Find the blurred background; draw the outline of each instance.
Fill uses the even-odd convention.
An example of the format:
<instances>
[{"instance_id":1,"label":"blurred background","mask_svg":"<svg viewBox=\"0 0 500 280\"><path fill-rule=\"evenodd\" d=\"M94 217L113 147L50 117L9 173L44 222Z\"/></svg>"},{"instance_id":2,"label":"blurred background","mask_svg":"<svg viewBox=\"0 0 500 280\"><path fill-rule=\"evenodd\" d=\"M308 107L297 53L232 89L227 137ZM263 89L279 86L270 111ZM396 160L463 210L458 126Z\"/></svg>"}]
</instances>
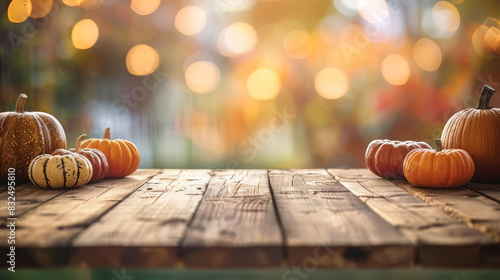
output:
<instances>
[{"instance_id":1,"label":"blurred background","mask_svg":"<svg viewBox=\"0 0 500 280\"><path fill-rule=\"evenodd\" d=\"M0 91L0 111L13 111L19 92L30 96L25 110L50 112L59 120L65 128L70 148L81 133L101 139L106 128L111 127L111 137L132 140L138 147L142 156L141 168L277 168L364 167L364 152L369 142L377 138L428 141L440 136L443 126L451 115L466 107L475 107L482 83L500 89L500 34L498 1L334 0L196 0L188 1L160 0L7 0L1 2ZM500 96L494 96L491 103L500 107Z\"/></svg>"}]
</instances>

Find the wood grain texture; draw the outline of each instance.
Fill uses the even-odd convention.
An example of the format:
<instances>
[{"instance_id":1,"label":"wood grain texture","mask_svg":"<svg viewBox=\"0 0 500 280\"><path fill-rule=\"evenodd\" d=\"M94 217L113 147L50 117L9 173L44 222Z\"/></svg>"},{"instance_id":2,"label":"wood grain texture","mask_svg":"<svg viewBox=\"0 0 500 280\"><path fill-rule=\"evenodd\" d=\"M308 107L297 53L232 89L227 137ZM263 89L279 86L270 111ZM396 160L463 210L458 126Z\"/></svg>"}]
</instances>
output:
<instances>
[{"instance_id":1,"label":"wood grain texture","mask_svg":"<svg viewBox=\"0 0 500 280\"><path fill-rule=\"evenodd\" d=\"M49 194L58 194L57 196L20 216L17 222L16 233L16 246L20 248L18 259L20 265L40 266L44 267L68 264L69 247L73 238L80 232L117 204L160 171L158 170L140 170L132 175L121 179L107 180L62 192L55 190L43 190L38 188L30 190L42 193L31 193L38 199ZM7 236L8 231L3 228L0 232L2 239ZM22 191L29 191L30 187ZM1 246L7 246L4 242Z\"/></svg>"},{"instance_id":2,"label":"wood grain texture","mask_svg":"<svg viewBox=\"0 0 500 280\"><path fill-rule=\"evenodd\" d=\"M165 170L153 178L104 216L81 233L72 243L71 263L78 266L105 267L137 267L156 268L174 266L178 261L178 250L189 223L202 198L210 178L209 170Z\"/></svg>"},{"instance_id":3,"label":"wood grain texture","mask_svg":"<svg viewBox=\"0 0 500 280\"><path fill-rule=\"evenodd\" d=\"M16 188L15 196L16 202L16 208L15 213L17 218L23 215L27 212L56 197L68 191L68 189L56 190L52 190L42 189L37 187L30 183L26 183L17 187ZM0 219L4 222L8 215L8 203L7 196L9 196L8 192L4 192L0 193Z\"/></svg>"},{"instance_id":4,"label":"wood grain texture","mask_svg":"<svg viewBox=\"0 0 500 280\"><path fill-rule=\"evenodd\" d=\"M27 183L16 188L17 207L16 254L19 267L50 267L55 266L164 268L184 265L190 268L255 268L287 264L293 269L305 271L322 267L339 268L359 268L406 267L414 264L437 267L500 267L500 241L496 239L500 226L500 204L498 200L498 185L470 184L463 188L451 190L439 190L415 188L402 181L387 181L361 169L337 170L310 169L306 170L139 170L128 178L107 180L73 189L55 190L39 189ZM0 188L0 211L4 227L0 227L0 240L6 240L9 234L5 224L7 193ZM2 241L0 247L4 251L8 244Z\"/></svg>"},{"instance_id":5,"label":"wood grain texture","mask_svg":"<svg viewBox=\"0 0 500 280\"><path fill-rule=\"evenodd\" d=\"M439 209L415 197L391 182L374 175L368 169L329 169L329 173L337 179L363 201L372 209L400 231L414 243L417 248L417 262L423 266L446 267L467 267L490 266L497 260L491 258L491 250L498 247L492 239L477 231L469 228L466 224L451 217Z\"/></svg>"},{"instance_id":6,"label":"wood grain texture","mask_svg":"<svg viewBox=\"0 0 500 280\"><path fill-rule=\"evenodd\" d=\"M7 193L8 189L8 185L7 184L4 184L0 185L0 199L2 199L6 198L9 194ZM19 185L16 185L15 188L16 192L29 187L32 186L33 186L29 181L28 183L24 183Z\"/></svg>"},{"instance_id":7,"label":"wood grain texture","mask_svg":"<svg viewBox=\"0 0 500 280\"><path fill-rule=\"evenodd\" d=\"M272 189L278 212L284 231L288 261L291 265L323 267L340 267L344 268L365 267L388 267L409 266L414 261L414 248L410 241L374 212L346 188L329 175L326 170L270 170L269 175Z\"/></svg>"},{"instance_id":8,"label":"wood grain texture","mask_svg":"<svg viewBox=\"0 0 500 280\"><path fill-rule=\"evenodd\" d=\"M473 191L483 195L499 203L500 203L500 185L496 184L473 183L472 183L470 183L466 185L467 188Z\"/></svg>"},{"instance_id":9,"label":"wood grain texture","mask_svg":"<svg viewBox=\"0 0 500 280\"><path fill-rule=\"evenodd\" d=\"M418 188L405 181L392 181L406 191L430 204L438 207L445 212L455 218L465 223L470 227L487 235L497 242L500 242L500 206L498 202L488 198L475 192L463 187L454 189L440 189Z\"/></svg>"},{"instance_id":10,"label":"wood grain texture","mask_svg":"<svg viewBox=\"0 0 500 280\"><path fill-rule=\"evenodd\" d=\"M283 242L269 187L267 170L221 170L213 172L213 176L201 203L191 223L181 248L182 259L187 267L200 267L221 268L277 266L283 263Z\"/></svg>"}]
</instances>

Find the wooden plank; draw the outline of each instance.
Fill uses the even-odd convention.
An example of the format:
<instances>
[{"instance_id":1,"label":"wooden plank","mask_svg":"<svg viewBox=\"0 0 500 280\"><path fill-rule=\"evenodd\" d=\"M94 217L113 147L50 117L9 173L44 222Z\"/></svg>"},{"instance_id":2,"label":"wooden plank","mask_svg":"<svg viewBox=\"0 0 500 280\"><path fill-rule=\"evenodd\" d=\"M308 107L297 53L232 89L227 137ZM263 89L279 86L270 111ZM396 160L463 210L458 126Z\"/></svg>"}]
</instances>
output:
<instances>
[{"instance_id":1,"label":"wooden plank","mask_svg":"<svg viewBox=\"0 0 500 280\"><path fill-rule=\"evenodd\" d=\"M372 210L346 188L329 175L326 170L271 170L269 174L273 195L284 231L288 260L291 265L309 265L314 264L320 267L352 268L357 267L398 267L412 265L414 258L414 247L411 242Z\"/></svg>"},{"instance_id":2,"label":"wooden plank","mask_svg":"<svg viewBox=\"0 0 500 280\"><path fill-rule=\"evenodd\" d=\"M174 266L178 261L179 246L185 234L187 226L200 202L210 179L210 170L164 170L106 214L81 233L72 243L71 264L80 266L101 267L132 267L155 268Z\"/></svg>"},{"instance_id":3,"label":"wooden plank","mask_svg":"<svg viewBox=\"0 0 500 280\"><path fill-rule=\"evenodd\" d=\"M69 189L56 190L54 189L43 189L35 186L30 183L26 183L17 187L16 188L15 197L16 201L15 210L16 217L20 217L27 212L52 199L60 195L69 190ZM8 216L8 203L7 196L9 195L6 191L1 193L0 194L0 218L3 222Z\"/></svg>"},{"instance_id":4,"label":"wooden plank","mask_svg":"<svg viewBox=\"0 0 500 280\"><path fill-rule=\"evenodd\" d=\"M191 223L181 248L181 255L185 265L189 267L198 267L221 268L277 266L282 264L283 258L283 242L269 187L267 170L223 170L213 172L213 176L201 203Z\"/></svg>"},{"instance_id":5,"label":"wooden plank","mask_svg":"<svg viewBox=\"0 0 500 280\"><path fill-rule=\"evenodd\" d=\"M3 199L7 197L8 195L7 191L8 189L8 185L0 185L0 199ZM15 188L16 192L22 190L31 186L33 186L30 182L19 185L16 185Z\"/></svg>"},{"instance_id":6,"label":"wooden plank","mask_svg":"<svg viewBox=\"0 0 500 280\"><path fill-rule=\"evenodd\" d=\"M473 191L481 194L499 203L500 203L500 185L493 184L475 183L470 183L466 185L467 188Z\"/></svg>"},{"instance_id":7,"label":"wooden plank","mask_svg":"<svg viewBox=\"0 0 500 280\"><path fill-rule=\"evenodd\" d=\"M160 171L156 170L139 170L132 175L119 179L107 180L77 188L67 190L50 200L27 212L18 219L16 230L16 246L19 250L18 260L20 265L50 266L67 264L69 248L72 239L82 230L118 203ZM49 189L44 192L32 196L38 200L40 196L44 197L45 193L55 193ZM4 237L8 235L7 228L0 230L0 236Z\"/></svg>"},{"instance_id":8,"label":"wooden plank","mask_svg":"<svg viewBox=\"0 0 500 280\"><path fill-rule=\"evenodd\" d=\"M492 239L470 228L465 224L451 217L439 209L415 197L391 182L374 175L368 169L329 169L329 173L337 179L384 219L397 228L417 246L417 259L420 265L439 267L466 267L489 266L496 263L497 259L492 259L491 251L496 248L500 249ZM499 249L496 255L500 255Z\"/></svg>"},{"instance_id":9,"label":"wooden plank","mask_svg":"<svg viewBox=\"0 0 500 280\"><path fill-rule=\"evenodd\" d=\"M408 182L400 180L392 181L406 191L430 204L438 207L445 212L455 218L465 223L470 227L487 235L497 242L500 242L500 207L497 202L481 195L464 187L452 189L435 189L414 187Z\"/></svg>"}]
</instances>

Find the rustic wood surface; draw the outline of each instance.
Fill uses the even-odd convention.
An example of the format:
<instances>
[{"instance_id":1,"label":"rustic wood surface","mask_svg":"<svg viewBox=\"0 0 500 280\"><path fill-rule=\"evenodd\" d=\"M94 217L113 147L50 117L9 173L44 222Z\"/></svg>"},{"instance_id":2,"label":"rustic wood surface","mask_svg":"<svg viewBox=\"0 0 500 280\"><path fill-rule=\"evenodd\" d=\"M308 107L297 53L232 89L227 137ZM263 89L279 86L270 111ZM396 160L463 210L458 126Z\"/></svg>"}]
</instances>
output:
<instances>
[{"instance_id":1,"label":"rustic wood surface","mask_svg":"<svg viewBox=\"0 0 500 280\"><path fill-rule=\"evenodd\" d=\"M300 265L309 259L322 267L377 267L408 266L413 262L413 247L410 241L368 207L347 189L339 183L324 170L270 170L269 177L277 206L277 211L282 223L289 263L293 265Z\"/></svg>"},{"instance_id":2,"label":"rustic wood surface","mask_svg":"<svg viewBox=\"0 0 500 280\"><path fill-rule=\"evenodd\" d=\"M175 265L178 260L179 247L187 229L188 224L202 198L210 178L209 170L165 170L154 177L99 220L83 231L73 242L72 264L96 266L116 266L120 265L158 267Z\"/></svg>"},{"instance_id":3,"label":"rustic wood surface","mask_svg":"<svg viewBox=\"0 0 500 280\"><path fill-rule=\"evenodd\" d=\"M56 190L49 190L37 188L28 183L16 187L16 254L19 266L44 267L74 266L81 267L116 267L163 268L174 267L201 268L278 267L284 265L301 268L322 267L340 268L427 267L453 267L457 268L500 267L500 185L472 183L460 188L444 190L417 188L404 181L389 181L376 176L365 169L312 169L308 170L141 170L123 179L106 180L79 188ZM0 186L1 248L6 250L9 231L7 227L8 207L6 186Z\"/></svg>"},{"instance_id":4,"label":"rustic wood surface","mask_svg":"<svg viewBox=\"0 0 500 280\"><path fill-rule=\"evenodd\" d=\"M399 230L415 244L417 252L417 258L421 264L428 266L465 267L488 266L491 261L490 249L499 247L493 240L477 231L471 229L465 224L453 218L442 211L437 207L429 204L419 199L390 182L374 175L369 171L365 169L346 170L340 169L333 169L328 171L378 214Z\"/></svg>"},{"instance_id":5,"label":"rustic wood surface","mask_svg":"<svg viewBox=\"0 0 500 280\"><path fill-rule=\"evenodd\" d=\"M198 210L193 218L182 245L182 259L187 267L247 267L280 265L283 258L283 241L275 213L269 186L269 182L266 170L224 170L211 173L214 177L210 182Z\"/></svg>"}]
</instances>

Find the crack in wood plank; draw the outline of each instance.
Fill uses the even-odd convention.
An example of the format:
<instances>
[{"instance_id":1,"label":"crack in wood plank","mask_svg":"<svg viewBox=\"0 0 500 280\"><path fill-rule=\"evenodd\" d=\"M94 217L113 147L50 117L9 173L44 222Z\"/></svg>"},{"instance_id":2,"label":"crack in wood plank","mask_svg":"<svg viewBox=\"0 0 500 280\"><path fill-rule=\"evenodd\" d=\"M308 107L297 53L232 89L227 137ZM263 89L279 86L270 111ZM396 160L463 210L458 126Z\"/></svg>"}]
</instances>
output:
<instances>
[{"instance_id":1,"label":"crack in wood plank","mask_svg":"<svg viewBox=\"0 0 500 280\"><path fill-rule=\"evenodd\" d=\"M313 259L319 267L342 267L346 268L361 267L389 267L408 266L413 262L414 252L411 242L369 208L323 169L315 170L270 170L269 175L273 196L284 232L288 261L290 265L302 265L304 260ZM319 250L327 252L323 257L317 258Z\"/></svg>"},{"instance_id":2,"label":"crack in wood plank","mask_svg":"<svg viewBox=\"0 0 500 280\"><path fill-rule=\"evenodd\" d=\"M273 202L268 184L269 180L266 170L215 170L202 200L191 222L181 247L182 260L187 267L208 267L212 268L223 267L259 267L280 265L283 260L283 242L274 209Z\"/></svg>"},{"instance_id":3,"label":"crack in wood plank","mask_svg":"<svg viewBox=\"0 0 500 280\"><path fill-rule=\"evenodd\" d=\"M392 182L385 180L374 175L366 169L332 169L328 171L357 196L363 198L368 193L377 196L369 199L362 199L365 203L414 242L417 246L417 258L420 263L426 266L441 266L464 267L489 266L499 264L498 253L491 255L491 251L498 247L493 240L475 230L471 229L464 223L449 216L439 208L414 196L405 189L399 187ZM431 196L438 197L441 192L437 191ZM477 196L469 194L471 198Z\"/></svg>"}]
</instances>

